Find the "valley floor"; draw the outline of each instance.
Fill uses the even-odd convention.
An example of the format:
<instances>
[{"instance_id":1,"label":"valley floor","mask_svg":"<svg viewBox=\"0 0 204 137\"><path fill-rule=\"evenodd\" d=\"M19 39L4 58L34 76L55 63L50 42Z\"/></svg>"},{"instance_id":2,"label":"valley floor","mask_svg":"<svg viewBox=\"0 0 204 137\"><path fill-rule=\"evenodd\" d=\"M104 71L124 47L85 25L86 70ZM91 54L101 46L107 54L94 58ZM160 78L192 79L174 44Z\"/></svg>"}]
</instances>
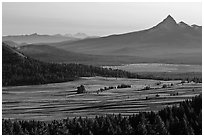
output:
<instances>
[{"instance_id":1,"label":"valley floor","mask_svg":"<svg viewBox=\"0 0 204 137\"><path fill-rule=\"evenodd\" d=\"M136 64L129 64L114 66L103 66L104 68L108 68L124 70L126 71L135 73L140 72L171 72L180 73L195 72L202 72L202 65L198 65L176 64L153 63L140 63Z\"/></svg>"},{"instance_id":2,"label":"valley floor","mask_svg":"<svg viewBox=\"0 0 204 137\"><path fill-rule=\"evenodd\" d=\"M202 89L202 84L190 83L181 84L181 81L165 81L138 79L115 78L93 77L83 78L79 80L70 82L41 85L25 86L3 87L2 96L2 118L21 119L33 120L31 119L47 121L60 119L68 117L85 116L91 117L95 117L95 115L114 114L120 113L124 115L128 115L142 111L155 111L159 110L167 105L176 104L186 99L189 99L201 93ZM106 90L102 92L97 93L96 91L102 88L110 86L116 86L124 83L125 84L129 84L132 86L131 88L115 89ZM82 84L84 85L88 93L80 94L76 94L76 88ZM173 84L173 86L166 88L161 88L164 83L168 85ZM149 85L153 89L147 90L140 90ZM172 96L171 93L178 93L178 95ZM156 84L161 81L160 85ZM159 96L156 97L157 93Z\"/></svg>"}]
</instances>

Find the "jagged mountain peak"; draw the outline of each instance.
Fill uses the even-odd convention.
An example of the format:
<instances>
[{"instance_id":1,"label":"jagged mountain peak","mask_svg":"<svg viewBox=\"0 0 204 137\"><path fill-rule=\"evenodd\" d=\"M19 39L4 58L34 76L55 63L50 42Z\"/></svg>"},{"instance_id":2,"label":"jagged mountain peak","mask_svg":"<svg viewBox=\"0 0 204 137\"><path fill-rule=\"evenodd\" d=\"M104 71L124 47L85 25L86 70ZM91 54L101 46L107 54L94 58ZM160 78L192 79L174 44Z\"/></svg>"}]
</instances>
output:
<instances>
[{"instance_id":1,"label":"jagged mountain peak","mask_svg":"<svg viewBox=\"0 0 204 137\"><path fill-rule=\"evenodd\" d=\"M178 25L172 16L168 15L164 20L154 27L161 29L169 30L173 30L178 27Z\"/></svg>"},{"instance_id":2,"label":"jagged mountain peak","mask_svg":"<svg viewBox=\"0 0 204 137\"><path fill-rule=\"evenodd\" d=\"M160 23L165 24L176 24L176 22L172 16L169 15Z\"/></svg>"},{"instance_id":3,"label":"jagged mountain peak","mask_svg":"<svg viewBox=\"0 0 204 137\"><path fill-rule=\"evenodd\" d=\"M164 20L164 21L168 21L175 22L176 24L176 22L172 16L170 15L168 15Z\"/></svg>"}]
</instances>

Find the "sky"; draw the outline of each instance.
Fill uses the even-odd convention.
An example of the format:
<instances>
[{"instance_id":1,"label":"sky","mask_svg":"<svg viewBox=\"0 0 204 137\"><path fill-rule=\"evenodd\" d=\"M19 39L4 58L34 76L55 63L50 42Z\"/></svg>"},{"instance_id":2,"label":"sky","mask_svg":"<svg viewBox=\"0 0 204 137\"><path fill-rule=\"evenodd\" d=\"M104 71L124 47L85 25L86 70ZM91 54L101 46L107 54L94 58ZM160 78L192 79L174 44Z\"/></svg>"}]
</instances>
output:
<instances>
[{"instance_id":1,"label":"sky","mask_svg":"<svg viewBox=\"0 0 204 137\"><path fill-rule=\"evenodd\" d=\"M148 2L143 3L139 2L123 2L111 3L99 2L95 3L85 2L84 3L80 2L76 3L66 2L62 3L58 2L23 2L7 2L3 2L2 9L2 32L3 36L8 35L30 34L34 33L43 34L74 34L79 32L94 36L104 36L114 34L118 34L142 30L149 28L156 25L169 15L170 15L178 22L182 21L190 25L195 24L202 25L202 2L183 2L177 3L163 2L165 3L157 2L152 3Z\"/></svg>"}]
</instances>

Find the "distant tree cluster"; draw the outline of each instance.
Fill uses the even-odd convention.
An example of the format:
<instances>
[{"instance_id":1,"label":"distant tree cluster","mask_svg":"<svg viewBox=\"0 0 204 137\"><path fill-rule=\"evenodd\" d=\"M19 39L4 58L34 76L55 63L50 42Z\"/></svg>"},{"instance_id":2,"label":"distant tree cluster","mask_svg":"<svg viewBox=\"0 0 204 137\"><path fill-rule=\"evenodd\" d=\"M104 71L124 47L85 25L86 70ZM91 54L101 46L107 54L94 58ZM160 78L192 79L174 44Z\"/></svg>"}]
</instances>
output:
<instances>
[{"instance_id":1,"label":"distant tree cluster","mask_svg":"<svg viewBox=\"0 0 204 137\"><path fill-rule=\"evenodd\" d=\"M85 87L83 86L85 85L80 85L82 86L77 87L77 92L78 94L83 93L87 92L86 91Z\"/></svg>"},{"instance_id":2,"label":"distant tree cluster","mask_svg":"<svg viewBox=\"0 0 204 137\"><path fill-rule=\"evenodd\" d=\"M75 135L113 135L127 135L131 134L136 135L169 135L167 134L176 135L202 135L202 95L198 95L190 100L183 101L179 106L167 107L157 113L153 112L141 112L138 114L134 114L130 116L122 116L121 114L115 115L96 116L95 118L76 118L70 119L68 118L63 120L47 122L38 121L30 120L32 121L22 120L10 120L2 119L2 135L19 135L23 134L38 135L45 135L43 134L52 135L62 135L66 134Z\"/></svg>"},{"instance_id":3,"label":"distant tree cluster","mask_svg":"<svg viewBox=\"0 0 204 137\"><path fill-rule=\"evenodd\" d=\"M167 84L163 84L162 87L163 88L167 88Z\"/></svg>"},{"instance_id":4,"label":"distant tree cluster","mask_svg":"<svg viewBox=\"0 0 204 137\"><path fill-rule=\"evenodd\" d=\"M138 77L136 78L147 79L164 80L164 81L175 80L180 80L189 82L193 82L192 81L196 83L202 83L202 73L200 72L138 72L137 75Z\"/></svg>"},{"instance_id":5,"label":"distant tree cluster","mask_svg":"<svg viewBox=\"0 0 204 137\"><path fill-rule=\"evenodd\" d=\"M150 90L151 89L150 86L146 86L142 89L140 90Z\"/></svg>"},{"instance_id":6,"label":"distant tree cluster","mask_svg":"<svg viewBox=\"0 0 204 137\"><path fill-rule=\"evenodd\" d=\"M117 88L131 88L131 85L125 84L120 84L122 85L118 85Z\"/></svg>"},{"instance_id":7,"label":"distant tree cluster","mask_svg":"<svg viewBox=\"0 0 204 137\"><path fill-rule=\"evenodd\" d=\"M100 92L101 92L113 89L115 89L119 88L117 89L122 88L131 88L131 85L126 84L122 84L117 86L112 86L101 88L96 91L98 95L99 93Z\"/></svg>"},{"instance_id":8,"label":"distant tree cluster","mask_svg":"<svg viewBox=\"0 0 204 137\"><path fill-rule=\"evenodd\" d=\"M108 87L101 88L95 92L97 92L97 93L105 91L112 89L115 89L117 87L110 86Z\"/></svg>"}]
</instances>

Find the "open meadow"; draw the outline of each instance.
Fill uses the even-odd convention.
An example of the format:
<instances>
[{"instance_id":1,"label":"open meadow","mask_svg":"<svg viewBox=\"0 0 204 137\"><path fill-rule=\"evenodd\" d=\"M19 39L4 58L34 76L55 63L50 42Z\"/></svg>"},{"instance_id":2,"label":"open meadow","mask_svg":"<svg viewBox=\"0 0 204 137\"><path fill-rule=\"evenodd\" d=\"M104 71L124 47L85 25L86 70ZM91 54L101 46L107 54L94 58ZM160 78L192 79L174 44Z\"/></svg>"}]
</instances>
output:
<instances>
[{"instance_id":1,"label":"open meadow","mask_svg":"<svg viewBox=\"0 0 204 137\"><path fill-rule=\"evenodd\" d=\"M2 96L2 118L20 119L29 120L33 120L31 119L46 121L61 119L68 117L80 117L78 116L87 117L95 117L95 115L114 114L120 113L123 115L129 115L135 113L143 111L155 111L159 110L167 105L176 104L186 99L189 99L196 95L200 94L202 90L202 84L198 83L183 83L182 85L180 80L174 81L163 81L143 79L111 78L99 77L83 77L79 80L70 82L49 84L41 85L23 86L3 87ZM131 88L127 88L113 89L105 90L101 92L95 92L101 88L108 87L112 86L115 87L122 84L126 84L131 85ZM87 92L82 94L77 94L76 90L79 85L84 85ZM147 90L142 90L147 86L151 88ZM162 88L164 84L170 87Z\"/></svg>"},{"instance_id":2,"label":"open meadow","mask_svg":"<svg viewBox=\"0 0 204 137\"><path fill-rule=\"evenodd\" d=\"M172 64L156 63L139 63L137 64L129 64L114 66L104 66L104 68L108 68L124 70L126 71L133 72L133 73L136 72L173 72L177 73L192 72L202 72L202 66L200 65L195 65L179 64Z\"/></svg>"}]
</instances>

